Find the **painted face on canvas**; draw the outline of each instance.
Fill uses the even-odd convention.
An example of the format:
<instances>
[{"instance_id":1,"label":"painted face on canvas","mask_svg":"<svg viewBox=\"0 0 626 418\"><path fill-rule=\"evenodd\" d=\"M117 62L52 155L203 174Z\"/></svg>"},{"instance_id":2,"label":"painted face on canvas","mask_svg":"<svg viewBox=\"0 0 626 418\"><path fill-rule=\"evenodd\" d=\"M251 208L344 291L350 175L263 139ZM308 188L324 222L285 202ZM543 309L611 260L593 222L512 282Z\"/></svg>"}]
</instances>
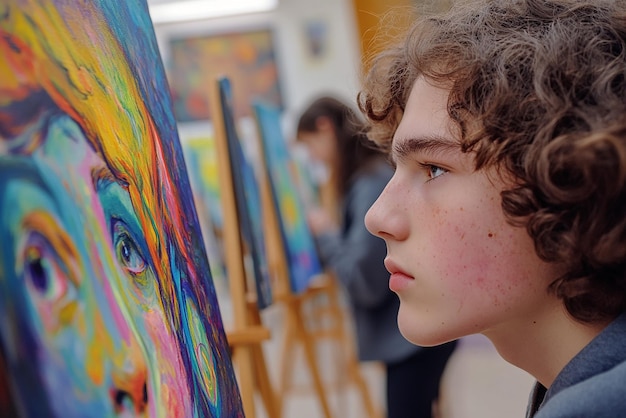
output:
<instances>
[{"instance_id":1,"label":"painted face on canvas","mask_svg":"<svg viewBox=\"0 0 626 418\"><path fill-rule=\"evenodd\" d=\"M16 393L31 393L33 381L39 381L43 399L49 400L46 408L55 416L79 416L90 411L132 415L167 410L174 416L185 416L184 401L178 401L173 392L189 396L186 382L173 371L181 368L176 341L169 335L157 301L155 276L142 233L126 192L86 141L79 127L68 116L57 114L44 117L20 138L10 140L8 155L0 157L1 182L0 187L0 232L3 259L0 268L2 316L20 324L20 328L0 327L9 364L32 361L31 376L16 376L17 385L27 385ZM28 155L21 154L25 145L33 145L33 139L41 143ZM146 342L159 349L146 350Z\"/></svg>"},{"instance_id":2,"label":"painted face on canvas","mask_svg":"<svg viewBox=\"0 0 626 418\"><path fill-rule=\"evenodd\" d=\"M21 136L6 142L10 151L1 157L0 167L2 171L0 233L2 244L1 284L2 288L2 316L19 325L18 329L7 326L0 328L9 364L32 361L31 376L13 375L18 384L33 386L30 382L41 382L32 389L45 392L48 405L40 407L46 412L58 416L78 416L89 411L139 413L147 410L148 370L144 351L129 323L128 313L119 307L115 296L120 291L114 278L121 273L109 243L109 231L102 222L102 206L98 200L91 177L103 163L86 146L79 129L66 117L53 117L49 120L42 118ZM40 141L40 146L27 156L20 148L34 145L33 141Z\"/></svg>"},{"instance_id":3,"label":"painted face on canvas","mask_svg":"<svg viewBox=\"0 0 626 418\"><path fill-rule=\"evenodd\" d=\"M397 166L394 176L366 216L368 230L386 240L388 253L385 263L390 273L390 288L398 294L401 302L398 319L400 329L406 338L419 345L434 345L474 333L483 333L491 338L506 332L507 327L517 321L531 321L555 306L547 292L548 283L556 277L555 269L540 260L534 250L532 241L523 228L512 227L506 220L502 211L500 193L507 185L493 168L475 171L472 154L461 153L457 132L447 113L448 90L433 85L419 77L410 94L403 117L394 135L392 146L392 158Z\"/></svg>"},{"instance_id":4,"label":"painted face on canvas","mask_svg":"<svg viewBox=\"0 0 626 418\"><path fill-rule=\"evenodd\" d=\"M191 199L170 104L153 29L142 0L117 3L94 1L68 7L65 1L33 2L9 1L0 20L0 53L0 89L4 92L0 112L0 157L5 168L19 161L20 170L6 169L3 176L1 246L12 249L2 253L2 280L9 290L0 294L7 302L33 296L24 284L24 243L31 234L26 222L33 212L48 213L45 225L61 232L36 233L45 237L45 258L35 250L27 250L35 271L43 274L50 265L70 277L57 283L74 283L71 277L82 276L76 287L77 309L43 310L38 304L0 304L0 310L12 315L11 320L0 321L0 354L12 378L30 370L21 387L12 386L12 394L30 400L53 399L69 408L58 415L65 416L96 399L99 405L107 400L136 413L135 401L109 384L117 364L127 371L132 365L111 358L124 358L134 345L125 342L132 334L145 365L145 391L134 384L135 395L147 402L144 410L151 416L189 416L238 415L241 407L209 271L201 246ZM97 379L83 370L90 346L98 347L103 372ZM13 355L25 347L42 357L38 363L24 362ZM63 337L38 323L55 319L54 312L63 322ZM92 344L86 329L112 341L110 347ZM38 199L24 200L21 191L31 191ZM69 275L70 266L81 273ZM105 325L97 327L97 315ZM82 312L93 310L93 318Z\"/></svg>"}]
</instances>

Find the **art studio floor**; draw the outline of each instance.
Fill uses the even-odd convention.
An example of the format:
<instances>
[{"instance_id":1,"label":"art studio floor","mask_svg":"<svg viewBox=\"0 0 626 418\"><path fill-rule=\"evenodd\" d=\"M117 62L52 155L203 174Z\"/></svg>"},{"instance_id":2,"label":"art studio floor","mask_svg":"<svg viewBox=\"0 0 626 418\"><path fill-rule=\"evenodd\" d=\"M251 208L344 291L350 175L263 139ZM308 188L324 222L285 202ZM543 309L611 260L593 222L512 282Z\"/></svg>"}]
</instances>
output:
<instances>
[{"instance_id":1,"label":"art studio floor","mask_svg":"<svg viewBox=\"0 0 626 418\"><path fill-rule=\"evenodd\" d=\"M528 374L502 360L488 340L481 336L472 336L464 338L452 358L444 376L442 399L438 418L482 418L523 417L528 397L533 380ZM329 342L327 346L321 345L318 349L318 355L323 359L321 369L322 377L327 388L328 400L334 418L363 418L367 416L360 393L353 384L342 388L332 388L333 383L341 372L331 360L337 349L336 343ZM305 364L303 352L296 349L294 365L291 369L292 388L284 399L282 418L323 418L324 414L317 400L309 372ZM272 340L268 341L264 348L272 382L277 388L281 358L281 313L278 307L272 307L262 314L264 323L268 325L272 334ZM379 364L362 364L361 369L376 405L384 408L384 378L383 371ZM256 413L258 418L268 418L258 396Z\"/></svg>"}]
</instances>

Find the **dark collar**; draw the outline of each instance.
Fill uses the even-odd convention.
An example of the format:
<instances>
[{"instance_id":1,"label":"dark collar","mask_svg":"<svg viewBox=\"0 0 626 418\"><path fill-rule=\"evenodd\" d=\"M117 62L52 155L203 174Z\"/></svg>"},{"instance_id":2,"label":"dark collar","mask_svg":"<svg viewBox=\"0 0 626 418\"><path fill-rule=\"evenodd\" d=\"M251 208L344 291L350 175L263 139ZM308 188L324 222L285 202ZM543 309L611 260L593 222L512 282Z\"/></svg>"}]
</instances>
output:
<instances>
[{"instance_id":1,"label":"dark collar","mask_svg":"<svg viewBox=\"0 0 626 418\"><path fill-rule=\"evenodd\" d=\"M626 337L626 312L612 322L568 363L559 374L547 392L544 402L562 390L594 376L609 370L619 363L626 361L626 349L624 349Z\"/></svg>"},{"instance_id":2,"label":"dark collar","mask_svg":"<svg viewBox=\"0 0 626 418\"><path fill-rule=\"evenodd\" d=\"M564 389L609 370L622 362L626 361L626 341L626 313L623 313L611 323L573 358L561 371L547 392L544 386L538 383L534 387L527 412L527 417L531 417L551 398Z\"/></svg>"}]
</instances>

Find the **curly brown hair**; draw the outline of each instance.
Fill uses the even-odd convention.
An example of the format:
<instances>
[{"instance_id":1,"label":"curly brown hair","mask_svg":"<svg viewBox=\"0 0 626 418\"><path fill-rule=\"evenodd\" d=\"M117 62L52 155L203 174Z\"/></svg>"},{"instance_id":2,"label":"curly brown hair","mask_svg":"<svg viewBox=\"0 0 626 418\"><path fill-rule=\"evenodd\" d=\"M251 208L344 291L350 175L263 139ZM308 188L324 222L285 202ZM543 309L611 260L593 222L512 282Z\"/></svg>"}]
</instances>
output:
<instances>
[{"instance_id":1,"label":"curly brown hair","mask_svg":"<svg viewBox=\"0 0 626 418\"><path fill-rule=\"evenodd\" d=\"M425 16L415 23L402 43L385 51L374 60L358 98L359 106L369 120L371 139L382 145L389 145L402 115L410 91L417 77L425 77L449 88L448 113L461 132L461 149L475 156L476 170L493 165L515 176L514 186L502 192L502 209L512 224L526 227L535 244L536 251L543 260L564 265L566 273L551 283L550 290L562 299L570 315L579 321L590 322L611 319L626 310L626 2L605 0L481 0L455 7L441 16Z\"/></svg>"}]
</instances>

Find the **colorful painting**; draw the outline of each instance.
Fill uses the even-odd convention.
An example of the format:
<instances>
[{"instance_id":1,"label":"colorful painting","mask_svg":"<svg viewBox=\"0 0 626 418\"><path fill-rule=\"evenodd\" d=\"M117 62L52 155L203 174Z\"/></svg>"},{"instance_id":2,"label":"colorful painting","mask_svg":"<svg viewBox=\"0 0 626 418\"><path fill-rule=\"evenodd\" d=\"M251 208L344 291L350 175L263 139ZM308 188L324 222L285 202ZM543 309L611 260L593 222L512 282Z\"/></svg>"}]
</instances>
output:
<instances>
[{"instance_id":1,"label":"colorful painting","mask_svg":"<svg viewBox=\"0 0 626 418\"><path fill-rule=\"evenodd\" d=\"M211 114L209 102L207 98L207 86L219 75L227 75L233 84L237 86L233 98L233 109L236 120L251 113L249 103L255 99L260 99L279 107L283 106L271 30L264 29L254 31L206 36L172 39L169 44L170 49L168 70L174 105L174 113L179 122L188 122L209 119Z\"/></svg>"},{"instance_id":2,"label":"colorful painting","mask_svg":"<svg viewBox=\"0 0 626 418\"><path fill-rule=\"evenodd\" d=\"M232 103L233 97L231 84L229 78L219 78L219 89L230 162L239 222L242 236L247 248L247 253L251 258L257 297L257 302L260 309L268 307L272 302L272 294L269 271L265 246L263 227L263 214L261 203L260 191L253 168L245 156L236 129Z\"/></svg>"},{"instance_id":3,"label":"colorful painting","mask_svg":"<svg viewBox=\"0 0 626 418\"><path fill-rule=\"evenodd\" d=\"M317 168L312 161L306 149L300 144L294 144L290 147L291 165L293 166L295 175L295 187L306 211L309 208L319 207L321 204L320 188L318 182L320 177L315 171Z\"/></svg>"},{"instance_id":4,"label":"colorful painting","mask_svg":"<svg viewBox=\"0 0 626 418\"><path fill-rule=\"evenodd\" d=\"M222 319L226 322L224 307L230 297L224 261L223 236L223 216L220 198L218 175L218 164L214 137L194 137L182 142L185 160L204 241L210 264L210 269L214 284L221 307Z\"/></svg>"},{"instance_id":5,"label":"colorful painting","mask_svg":"<svg viewBox=\"0 0 626 418\"><path fill-rule=\"evenodd\" d=\"M0 415L35 417L147 416L156 417L243 417L243 412L183 158L164 71L145 0L4 0L0 5L0 366Z\"/></svg>"},{"instance_id":6,"label":"colorful painting","mask_svg":"<svg viewBox=\"0 0 626 418\"><path fill-rule=\"evenodd\" d=\"M304 206L298 193L295 181L298 176L282 132L279 109L257 101L253 106L263 145L263 149L269 177L280 220L281 230L289 265L292 290L296 293L301 293L307 288L312 278L321 273L322 269L317 253L314 240L306 222Z\"/></svg>"}]
</instances>

